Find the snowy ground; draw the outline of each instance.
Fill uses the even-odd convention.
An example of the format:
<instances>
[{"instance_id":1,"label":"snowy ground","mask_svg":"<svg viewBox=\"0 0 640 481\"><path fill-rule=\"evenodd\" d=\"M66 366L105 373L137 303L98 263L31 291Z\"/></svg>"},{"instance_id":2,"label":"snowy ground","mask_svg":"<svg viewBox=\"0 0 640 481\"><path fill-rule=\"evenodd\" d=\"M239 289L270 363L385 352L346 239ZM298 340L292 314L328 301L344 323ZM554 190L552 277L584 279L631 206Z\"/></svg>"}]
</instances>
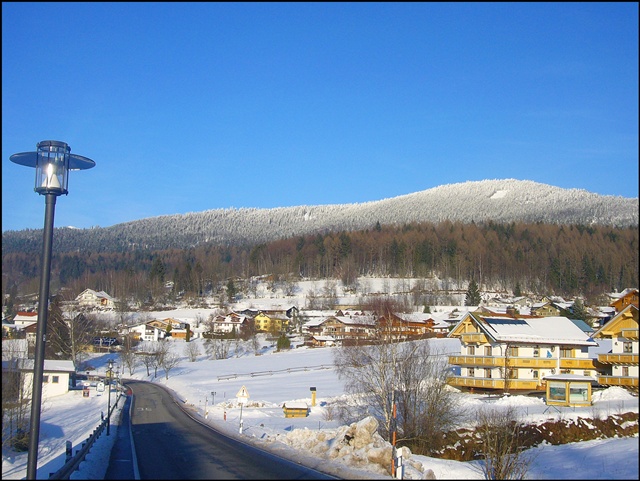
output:
<instances>
[{"instance_id":1,"label":"snowy ground","mask_svg":"<svg viewBox=\"0 0 640 481\"><path fill-rule=\"evenodd\" d=\"M388 467L371 462L369 458L374 449L373 443L363 448L340 454L341 458L329 458L329 452L338 430L345 429L330 413L332 403L344 395L343 384L332 368L332 348L310 349L301 347L283 353L267 346L260 357L250 353L224 360L207 360L204 349L196 362L189 362L184 353L184 341L170 341L183 359L166 380L161 370L154 381L170 388L199 418L221 430L280 454L332 472L346 479L389 478ZM589 441L561 446L546 445L532 450L538 453L527 476L531 479L638 479L638 437ZM42 420L38 478L44 479L61 467L64 461L65 442L68 438L76 446L86 439L100 422L100 413L107 411L107 397L92 390L90 398L82 398L82 391L73 391L66 395L46 400ZM631 411L638 412L638 399L619 388L610 388L594 395L594 406L586 408L561 408L560 413L548 409L541 399L520 396L488 401L485 396L461 394L471 412L489 402L496 406L511 404L519 407L522 417L532 422L562 417L566 419ZM431 470L437 479L482 479L477 463L442 460L412 454L405 462L405 479L421 479ZM72 479L103 479L117 424L117 415L110 436L102 435ZM3 451L2 479L23 479L26 474L27 454L11 455ZM307 418L285 418L281 406L287 402L303 402L311 408ZM243 386L248 390L249 401L242 411L243 433L239 434L241 409L235 396ZM457 340L434 339L434 347L448 351L456 348ZM113 355L97 355L92 361L99 371L104 373L107 360ZM151 380L143 366L139 366L130 378ZM311 406L311 386L316 388L316 406ZM173 317L181 317L174 310ZM202 338L192 342L203 343Z\"/></svg>"},{"instance_id":2,"label":"snowy ground","mask_svg":"<svg viewBox=\"0 0 640 481\"><path fill-rule=\"evenodd\" d=\"M185 341L172 341L175 352L182 357L181 363L171 370L168 381L160 369L157 378L147 376L145 366L138 366L132 375L125 371L125 377L156 382L169 388L203 421L229 434L279 454L331 472L344 479L389 479L388 466L372 462L370 458L380 450L389 449L389 444L381 440L356 450L336 452L335 437L345 429L331 414L331 405L344 396L343 384L332 368L332 348L311 349L299 348L277 353L271 344L265 344L258 357L247 348L226 360L211 360L205 355L201 338L193 341L202 347L197 362L189 362L184 350ZM528 479L638 479L638 436L630 438L603 439L560 446L545 445L531 450L535 455L528 475ZM80 390L45 401L41 421L38 479L46 479L64 464L65 442L71 440L75 451L91 434L101 421L101 412L107 412L107 397L92 390L90 398L83 398ZM470 414L489 403L497 407L515 404L523 418L533 423L553 419L589 418L631 411L638 413L638 399L619 388L611 388L594 395L594 403L592 407L549 409L541 399L518 396L498 400L479 395L460 394ZM405 464L405 479L423 479L431 469L436 479L483 479L476 462L461 462L411 455ZM295 295L288 297L259 288L258 298L245 300L235 305L234 309L254 308L271 309L305 305L305 295L310 289L320 293L326 282L301 282ZM119 418L116 412L110 436L102 434L72 479L103 479ZM26 475L27 453L17 454L3 449L2 479L23 479ZM411 280L366 278L359 281L366 292L407 292L411 285ZM195 325L195 319L206 319L214 309L179 309L171 311L144 313L148 319L172 317ZM286 402L306 403L311 409L307 418L285 418L281 406ZM433 347L448 354L459 353L459 340L435 339ZM92 357L91 363L101 375L105 373L107 360L113 358L119 363L116 355L103 354ZM235 396L244 385L250 397L242 411L243 433L239 434L241 410ZM346 306L356 301L344 294L338 282L338 300ZM435 306L432 312L449 312L457 306ZM311 386L316 388L316 406L311 406Z\"/></svg>"}]
</instances>

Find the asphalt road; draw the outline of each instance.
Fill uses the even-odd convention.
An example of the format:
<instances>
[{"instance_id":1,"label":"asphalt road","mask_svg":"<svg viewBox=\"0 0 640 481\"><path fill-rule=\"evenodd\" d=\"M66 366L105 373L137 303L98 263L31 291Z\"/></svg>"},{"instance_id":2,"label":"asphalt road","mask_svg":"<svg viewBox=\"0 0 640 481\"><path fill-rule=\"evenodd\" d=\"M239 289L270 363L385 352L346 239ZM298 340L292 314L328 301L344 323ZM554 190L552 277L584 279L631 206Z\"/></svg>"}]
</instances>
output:
<instances>
[{"instance_id":1,"label":"asphalt road","mask_svg":"<svg viewBox=\"0 0 640 481\"><path fill-rule=\"evenodd\" d=\"M230 438L191 418L164 388L151 383L136 381L128 381L126 386L131 389L133 394L131 414L131 431L140 479L281 479L338 479L332 476L319 472Z\"/></svg>"}]
</instances>

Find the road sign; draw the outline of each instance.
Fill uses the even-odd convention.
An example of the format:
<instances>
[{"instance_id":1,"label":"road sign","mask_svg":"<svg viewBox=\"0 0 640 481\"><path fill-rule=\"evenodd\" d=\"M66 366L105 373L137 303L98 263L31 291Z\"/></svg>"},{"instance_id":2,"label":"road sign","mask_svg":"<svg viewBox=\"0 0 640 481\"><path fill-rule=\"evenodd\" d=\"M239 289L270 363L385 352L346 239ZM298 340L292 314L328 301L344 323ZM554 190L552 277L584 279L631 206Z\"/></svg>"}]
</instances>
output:
<instances>
[{"instance_id":1,"label":"road sign","mask_svg":"<svg viewBox=\"0 0 640 481\"><path fill-rule=\"evenodd\" d=\"M243 385L236 395L237 398L241 399L245 399L245 400L249 398L249 395L247 390L245 386Z\"/></svg>"}]
</instances>

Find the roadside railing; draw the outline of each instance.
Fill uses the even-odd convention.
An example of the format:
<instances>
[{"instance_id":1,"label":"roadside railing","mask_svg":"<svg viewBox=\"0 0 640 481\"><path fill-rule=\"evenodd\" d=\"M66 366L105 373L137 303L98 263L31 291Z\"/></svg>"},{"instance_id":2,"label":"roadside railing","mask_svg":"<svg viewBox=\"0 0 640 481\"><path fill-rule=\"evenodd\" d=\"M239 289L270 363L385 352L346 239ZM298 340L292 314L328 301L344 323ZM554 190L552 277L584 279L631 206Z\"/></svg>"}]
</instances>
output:
<instances>
[{"instance_id":1,"label":"roadside railing","mask_svg":"<svg viewBox=\"0 0 640 481\"><path fill-rule=\"evenodd\" d=\"M76 452L76 454L72 456L71 442L67 440L67 450L65 464L57 471L49 475L49 480L68 480L73 472L78 469L79 465L84 461L86 456L95 442L100 436L106 427L110 417L117 405L122 393L119 391L115 401L111 407L111 409L107 416L102 420L98 426Z\"/></svg>"},{"instance_id":2,"label":"roadside railing","mask_svg":"<svg viewBox=\"0 0 640 481\"><path fill-rule=\"evenodd\" d=\"M282 373L287 373L309 371L314 370L333 369L335 365L331 364L324 364L326 365L310 366L296 367L278 370L260 371L253 372L247 373L234 373L218 376L217 377L218 381L224 380L235 379L239 377L252 377L265 376Z\"/></svg>"}]
</instances>

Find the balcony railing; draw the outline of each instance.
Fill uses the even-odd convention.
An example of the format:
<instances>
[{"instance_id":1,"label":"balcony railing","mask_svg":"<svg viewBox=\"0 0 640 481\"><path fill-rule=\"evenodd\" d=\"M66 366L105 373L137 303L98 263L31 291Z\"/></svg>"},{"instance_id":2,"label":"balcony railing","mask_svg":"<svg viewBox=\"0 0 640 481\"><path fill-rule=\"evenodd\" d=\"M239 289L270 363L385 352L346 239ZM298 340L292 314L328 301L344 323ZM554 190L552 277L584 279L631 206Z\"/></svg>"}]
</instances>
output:
<instances>
[{"instance_id":1,"label":"balcony railing","mask_svg":"<svg viewBox=\"0 0 640 481\"><path fill-rule=\"evenodd\" d=\"M462 332L461 337L463 343L487 343L487 339L485 335L482 333L463 333Z\"/></svg>"},{"instance_id":2,"label":"balcony railing","mask_svg":"<svg viewBox=\"0 0 640 481\"><path fill-rule=\"evenodd\" d=\"M598 354L598 360L600 363L607 364L632 365L637 365L639 362L639 354Z\"/></svg>"},{"instance_id":3,"label":"balcony railing","mask_svg":"<svg viewBox=\"0 0 640 481\"><path fill-rule=\"evenodd\" d=\"M638 328L624 328L626 329L621 329L621 333L624 338L632 340L638 340L639 338L639 332Z\"/></svg>"},{"instance_id":4,"label":"balcony railing","mask_svg":"<svg viewBox=\"0 0 640 481\"><path fill-rule=\"evenodd\" d=\"M598 377L599 384L606 385L621 386L625 386L638 388L639 384L637 377L621 376L611 376L603 375Z\"/></svg>"},{"instance_id":5,"label":"balcony railing","mask_svg":"<svg viewBox=\"0 0 640 481\"><path fill-rule=\"evenodd\" d=\"M488 389L504 389L504 379L459 377L449 377L447 381L450 386ZM536 380L509 379L508 384L508 388L511 390L538 390L542 389L542 385Z\"/></svg>"},{"instance_id":6,"label":"balcony railing","mask_svg":"<svg viewBox=\"0 0 640 481\"><path fill-rule=\"evenodd\" d=\"M504 367L505 363L505 357L464 355L458 356L449 356L449 363L455 365L473 366L482 367ZM554 358L544 358L538 357L534 358L516 357L507 357L507 366L511 368L550 369L558 367L558 360ZM572 358L560 358L560 369L578 369L593 370L595 367L592 359Z\"/></svg>"},{"instance_id":7,"label":"balcony railing","mask_svg":"<svg viewBox=\"0 0 640 481\"><path fill-rule=\"evenodd\" d=\"M560 367L563 369L580 369L591 370L595 369L595 367L593 359L575 358L560 358Z\"/></svg>"}]
</instances>

